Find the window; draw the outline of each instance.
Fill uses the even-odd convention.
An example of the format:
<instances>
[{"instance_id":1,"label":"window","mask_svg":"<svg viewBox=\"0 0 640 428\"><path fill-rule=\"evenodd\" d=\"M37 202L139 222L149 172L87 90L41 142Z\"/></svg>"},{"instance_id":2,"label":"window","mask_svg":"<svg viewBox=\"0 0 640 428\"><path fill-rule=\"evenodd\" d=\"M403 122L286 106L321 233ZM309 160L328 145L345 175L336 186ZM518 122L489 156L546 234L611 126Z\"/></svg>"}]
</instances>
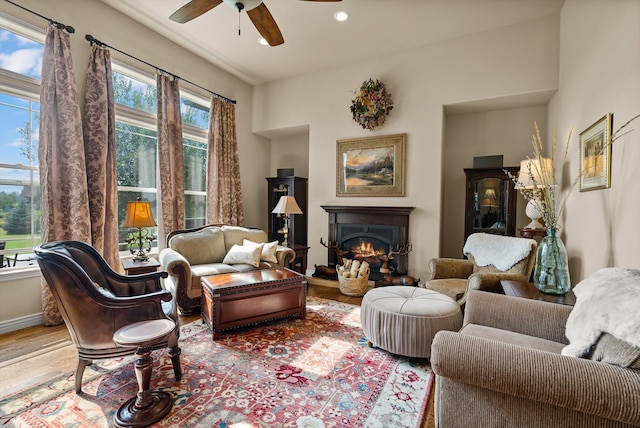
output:
<instances>
[{"instance_id":1,"label":"window","mask_svg":"<svg viewBox=\"0 0 640 428\"><path fill-rule=\"evenodd\" d=\"M43 52L44 35L43 30L14 22L0 16L0 226L0 253L3 266L18 266L28 264L27 255L32 253L32 248L41 242L40 231L40 196L38 163L39 101L41 64Z\"/></svg>"},{"instance_id":2,"label":"window","mask_svg":"<svg viewBox=\"0 0 640 428\"><path fill-rule=\"evenodd\" d=\"M118 223L123 224L127 202L136 200L137 197L151 202L154 217L158 220L158 193L156 99L156 86L155 79L114 62L113 69L114 93L116 105L116 133L118 197ZM208 100L181 89L181 113L183 124L183 150L185 193L185 221L188 228L205 225L207 137L209 118ZM127 250L126 240L129 230L121 228L119 232L120 251ZM153 245L157 247L157 240Z\"/></svg>"}]
</instances>

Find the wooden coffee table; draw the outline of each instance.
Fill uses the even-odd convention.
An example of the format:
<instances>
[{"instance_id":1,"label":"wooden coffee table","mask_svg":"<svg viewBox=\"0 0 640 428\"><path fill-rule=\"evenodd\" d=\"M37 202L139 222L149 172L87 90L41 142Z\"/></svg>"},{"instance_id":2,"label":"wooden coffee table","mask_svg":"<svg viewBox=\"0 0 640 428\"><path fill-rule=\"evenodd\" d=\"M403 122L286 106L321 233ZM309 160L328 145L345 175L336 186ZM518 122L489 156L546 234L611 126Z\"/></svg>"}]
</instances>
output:
<instances>
[{"instance_id":1,"label":"wooden coffee table","mask_svg":"<svg viewBox=\"0 0 640 428\"><path fill-rule=\"evenodd\" d=\"M221 332L235 328L256 324L260 322L278 319L291 316L298 316L304 320L306 312L307 281L305 276L286 268L278 268L247 272L212 275L201 278L202 288L202 318L212 331L214 340L218 339Z\"/></svg>"},{"instance_id":2,"label":"wooden coffee table","mask_svg":"<svg viewBox=\"0 0 640 428\"><path fill-rule=\"evenodd\" d=\"M529 299L545 301L555 303L573 306L575 305L576 299L575 295L571 289L566 295L558 295L546 294L538 291L533 283L507 280L501 280L500 282L503 292L507 295L525 298Z\"/></svg>"}]
</instances>

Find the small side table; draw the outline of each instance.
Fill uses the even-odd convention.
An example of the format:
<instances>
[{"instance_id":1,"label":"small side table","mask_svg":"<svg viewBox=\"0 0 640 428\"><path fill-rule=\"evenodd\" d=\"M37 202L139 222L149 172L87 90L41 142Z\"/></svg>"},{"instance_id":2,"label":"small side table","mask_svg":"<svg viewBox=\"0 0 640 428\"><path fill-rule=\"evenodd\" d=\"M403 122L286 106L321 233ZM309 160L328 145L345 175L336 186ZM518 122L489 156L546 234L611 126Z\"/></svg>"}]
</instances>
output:
<instances>
[{"instance_id":1,"label":"small side table","mask_svg":"<svg viewBox=\"0 0 640 428\"><path fill-rule=\"evenodd\" d=\"M290 268L302 274L302 275L306 275L307 263L307 255L309 247L307 246L296 244L289 244L288 247L295 251L296 255L294 260L291 263Z\"/></svg>"},{"instance_id":2,"label":"small side table","mask_svg":"<svg viewBox=\"0 0 640 428\"><path fill-rule=\"evenodd\" d=\"M155 258L150 258L145 261L135 261L132 259L126 259L122 260L122 264L127 276L128 275L136 275L148 273L156 272L160 266L160 264Z\"/></svg>"},{"instance_id":3,"label":"small side table","mask_svg":"<svg viewBox=\"0 0 640 428\"><path fill-rule=\"evenodd\" d=\"M118 345L130 347L137 347L135 354L137 358L135 362L135 370L139 388L136 396L123 403L115 413L114 420L117 427L147 427L160 420L169 413L173 405L173 396L165 391L150 390L150 384L153 362L151 355L153 345L167 336L175 329L176 325L173 321L166 319L157 319L155 320L143 321L124 326L114 333L113 340Z\"/></svg>"},{"instance_id":4,"label":"small side table","mask_svg":"<svg viewBox=\"0 0 640 428\"><path fill-rule=\"evenodd\" d=\"M527 238L534 239L538 237L541 238L546 236L546 229L542 229L522 228L524 229L519 229L520 236L523 238Z\"/></svg>"},{"instance_id":5,"label":"small side table","mask_svg":"<svg viewBox=\"0 0 640 428\"><path fill-rule=\"evenodd\" d=\"M501 280L500 283L503 291L505 295L537 300L566 305L574 306L577 298L571 289L566 295L556 295L543 293L537 290L533 283L507 280Z\"/></svg>"}]
</instances>

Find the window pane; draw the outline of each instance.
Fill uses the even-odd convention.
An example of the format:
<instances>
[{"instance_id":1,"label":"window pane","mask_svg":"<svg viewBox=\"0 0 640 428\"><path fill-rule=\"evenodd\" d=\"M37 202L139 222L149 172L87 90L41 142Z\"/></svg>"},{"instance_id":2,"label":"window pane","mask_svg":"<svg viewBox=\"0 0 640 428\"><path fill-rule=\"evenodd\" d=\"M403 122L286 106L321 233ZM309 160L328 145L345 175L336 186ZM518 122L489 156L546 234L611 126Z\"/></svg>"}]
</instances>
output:
<instances>
[{"instance_id":1,"label":"window pane","mask_svg":"<svg viewBox=\"0 0 640 428\"><path fill-rule=\"evenodd\" d=\"M139 110L155 114L157 110L157 91L155 86L113 71L114 98L116 104L121 104Z\"/></svg>"},{"instance_id":2,"label":"window pane","mask_svg":"<svg viewBox=\"0 0 640 428\"><path fill-rule=\"evenodd\" d=\"M32 248L40 243L40 194L38 185L24 184L26 185L0 185L0 241L6 241L4 255L11 256L18 254L33 253ZM34 175L35 180L38 177Z\"/></svg>"},{"instance_id":3,"label":"window pane","mask_svg":"<svg viewBox=\"0 0 640 428\"><path fill-rule=\"evenodd\" d=\"M0 242L4 242L4 249L0 251L10 267L22 267L35 264L33 258L25 255L33 253L33 247L41 243L40 202L40 195L37 150L38 150L39 103L33 100L38 98L38 85L33 85L34 93L26 98L11 95L7 93L0 92L0 183ZM39 78L39 71L42 47L39 48L40 55L30 55L27 51L19 49L17 43L26 43L24 38L16 37L9 32L0 29L0 67ZM29 61L37 61L38 73L34 75L26 64ZM9 77L1 82L8 90L12 90L14 81ZM15 61L26 61L20 67ZM37 46L37 43L30 42L30 46ZM25 87L20 87L21 92L25 91ZM11 53L7 51L16 47Z\"/></svg>"},{"instance_id":4,"label":"window pane","mask_svg":"<svg viewBox=\"0 0 640 428\"><path fill-rule=\"evenodd\" d=\"M210 117L209 107L193 100L182 97L180 100L181 104L181 115L183 124L189 124L208 131L209 123L209 115Z\"/></svg>"},{"instance_id":5,"label":"window pane","mask_svg":"<svg viewBox=\"0 0 640 428\"><path fill-rule=\"evenodd\" d=\"M34 78L40 79L41 75L43 47L42 43L39 43L10 31L0 27L0 68Z\"/></svg>"},{"instance_id":6,"label":"window pane","mask_svg":"<svg viewBox=\"0 0 640 428\"><path fill-rule=\"evenodd\" d=\"M116 145L117 155L116 157L118 186L152 188L156 188L156 166L157 144L156 131L127 124L120 122L116 122Z\"/></svg>"},{"instance_id":7,"label":"window pane","mask_svg":"<svg viewBox=\"0 0 640 428\"><path fill-rule=\"evenodd\" d=\"M203 195L199 195L185 194L185 218L186 228L192 228L206 225L205 224L206 216L206 197Z\"/></svg>"},{"instance_id":8,"label":"window pane","mask_svg":"<svg viewBox=\"0 0 640 428\"><path fill-rule=\"evenodd\" d=\"M198 191L204 192L206 189L206 171L207 149L207 143L184 139L183 144L184 180L184 184L185 190Z\"/></svg>"},{"instance_id":9,"label":"window pane","mask_svg":"<svg viewBox=\"0 0 640 428\"><path fill-rule=\"evenodd\" d=\"M124 223L126 214L127 204L126 203L136 201L139 196L142 201L147 201L151 202L152 214L157 223L157 197L156 193L146 192L128 191L118 191L118 214L119 236L119 251L128 251L127 239L131 233L137 234L137 230L133 229L119 227ZM152 245L152 247L157 247L157 227L152 228L145 228L154 238Z\"/></svg>"},{"instance_id":10,"label":"window pane","mask_svg":"<svg viewBox=\"0 0 640 428\"><path fill-rule=\"evenodd\" d=\"M2 159L0 163L7 164L14 164L38 166L37 151L38 153L37 144L39 120L39 103L25 99L4 94L0 94L0 151L2 154Z\"/></svg>"}]
</instances>

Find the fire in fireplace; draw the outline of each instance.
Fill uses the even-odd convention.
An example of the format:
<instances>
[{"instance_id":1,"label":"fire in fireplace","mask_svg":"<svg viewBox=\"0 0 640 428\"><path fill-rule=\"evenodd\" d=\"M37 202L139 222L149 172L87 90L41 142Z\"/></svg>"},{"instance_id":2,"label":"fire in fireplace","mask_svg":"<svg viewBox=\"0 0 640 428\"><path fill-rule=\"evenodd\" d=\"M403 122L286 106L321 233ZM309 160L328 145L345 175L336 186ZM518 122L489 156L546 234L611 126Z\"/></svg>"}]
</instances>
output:
<instances>
[{"instance_id":1,"label":"fire in fireplace","mask_svg":"<svg viewBox=\"0 0 640 428\"><path fill-rule=\"evenodd\" d=\"M379 257L385 255L387 252L383 249L376 249L373 244L362 239L360 239L359 245L349 248L352 255L357 259L366 261L370 263L380 261Z\"/></svg>"},{"instance_id":2,"label":"fire in fireplace","mask_svg":"<svg viewBox=\"0 0 640 428\"><path fill-rule=\"evenodd\" d=\"M382 207L360 206L322 206L329 214L329 241L335 244L334 248L328 248L328 254L329 266L335 266L338 262L336 249L340 250L342 257L368 261L371 270L370 279L376 281L381 279L380 269L388 253L394 248L406 247L408 243L409 214L413 211L414 207ZM393 274L402 275L406 274L408 269L408 257L404 254L395 256L388 262Z\"/></svg>"}]
</instances>

